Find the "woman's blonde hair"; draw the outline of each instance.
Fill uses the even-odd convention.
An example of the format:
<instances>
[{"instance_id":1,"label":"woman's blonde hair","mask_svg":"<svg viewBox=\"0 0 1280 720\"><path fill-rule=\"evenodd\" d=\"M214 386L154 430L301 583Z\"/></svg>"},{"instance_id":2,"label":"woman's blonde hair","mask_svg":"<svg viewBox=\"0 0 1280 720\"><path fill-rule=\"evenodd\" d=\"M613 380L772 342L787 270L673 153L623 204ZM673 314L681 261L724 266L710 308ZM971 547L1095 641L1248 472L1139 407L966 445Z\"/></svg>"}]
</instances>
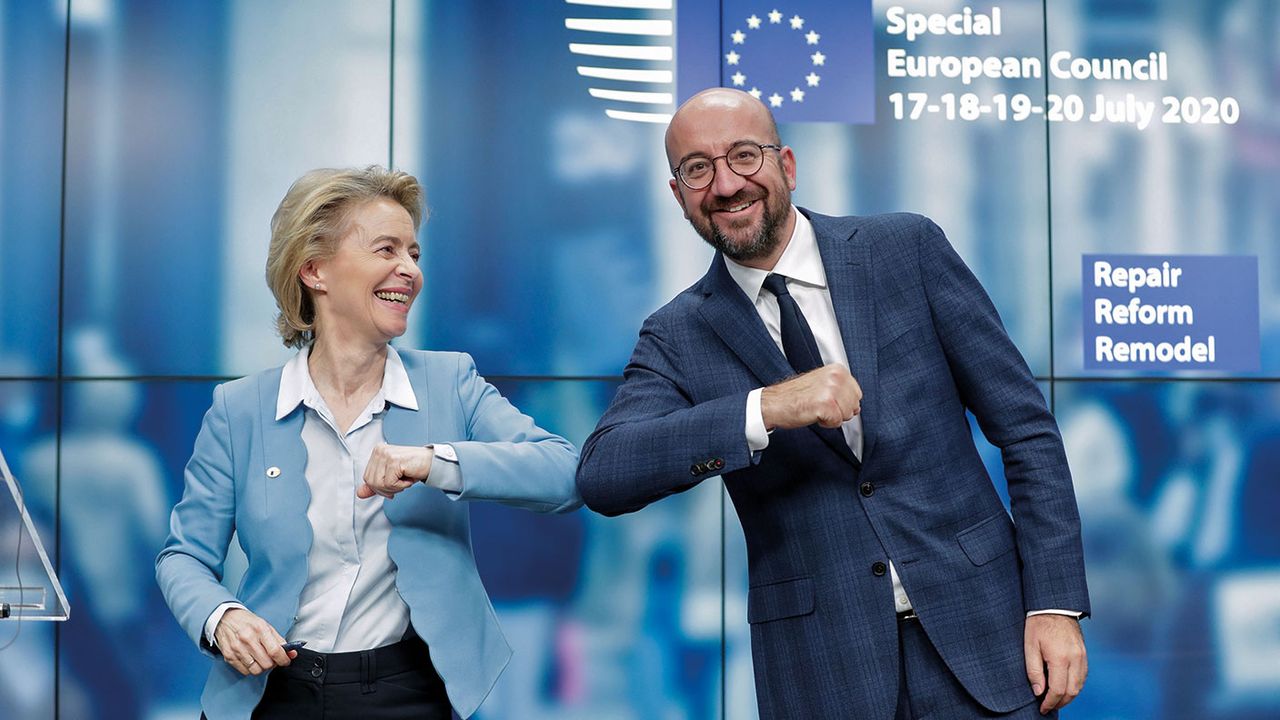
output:
<instances>
[{"instance_id":1,"label":"woman's blonde hair","mask_svg":"<svg viewBox=\"0 0 1280 720\"><path fill-rule=\"evenodd\" d=\"M402 206L409 214L416 232L424 218L423 191L417 179L408 173L372 165L365 168L319 169L308 172L293 183L271 219L271 237L266 267L266 279L279 309L276 321L277 331L287 347L302 347L315 338L315 308L309 289L302 283L299 272L309 262L332 257L345 230L349 211L358 205L380 198L387 198Z\"/></svg>"}]
</instances>

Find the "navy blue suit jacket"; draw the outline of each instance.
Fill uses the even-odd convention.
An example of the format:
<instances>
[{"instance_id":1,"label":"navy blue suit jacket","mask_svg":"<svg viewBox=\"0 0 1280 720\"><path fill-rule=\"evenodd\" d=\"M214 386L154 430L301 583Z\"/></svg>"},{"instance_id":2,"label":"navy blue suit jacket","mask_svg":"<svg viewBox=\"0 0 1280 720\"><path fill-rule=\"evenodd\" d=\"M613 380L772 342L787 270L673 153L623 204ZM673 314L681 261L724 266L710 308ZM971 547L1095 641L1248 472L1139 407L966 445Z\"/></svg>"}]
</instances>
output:
<instances>
[{"instance_id":1,"label":"navy blue suit jacket","mask_svg":"<svg viewBox=\"0 0 1280 720\"><path fill-rule=\"evenodd\" d=\"M586 505L606 515L627 513L721 473L745 531L749 565L748 616L761 717L893 717L897 697L898 643L890 577L882 565L892 559L927 634L965 688L989 710L1008 711L1033 701L1022 652L1026 611L1055 608L1089 611L1076 503L1060 434L1028 367L1005 332L993 304L937 226L922 216L904 214L834 218L803 211L812 221L852 374L862 386L863 455L860 463L845 447L833 448L812 428L774 431L767 449L752 457L744 435L746 398L752 389L777 383L793 373L749 301L717 255L705 277L648 318L614 400L584 447L577 480ZM986 437L1002 451L1014 518L1006 513L972 441L965 409L972 411Z\"/></svg>"}]
</instances>

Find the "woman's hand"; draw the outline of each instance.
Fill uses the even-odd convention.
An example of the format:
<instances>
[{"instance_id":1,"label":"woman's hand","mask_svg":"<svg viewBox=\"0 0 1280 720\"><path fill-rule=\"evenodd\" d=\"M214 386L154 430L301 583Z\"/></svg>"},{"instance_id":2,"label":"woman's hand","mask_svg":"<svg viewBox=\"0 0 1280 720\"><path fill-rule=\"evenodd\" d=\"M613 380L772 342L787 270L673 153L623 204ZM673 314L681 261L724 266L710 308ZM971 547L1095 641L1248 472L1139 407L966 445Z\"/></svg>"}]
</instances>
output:
<instances>
[{"instance_id":1,"label":"woman's hand","mask_svg":"<svg viewBox=\"0 0 1280 720\"><path fill-rule=\"evenodd\" d=\"M363 483L356 492L358 498L370 498L376 494L389 499L417 482L426 480L429 475L434 457L434 448L411 446L399 446L380 443L372 451L363 476Z\"/></svg>"},{"instance_id":2,"label":"woman's hand","mask_svg":"<svg viewBox=\"0 0 1280 720\"><path fill-rule=\"evenodd\" d=\"M277 667L287 666L297 655L296 651L285 652L282 646L285 642L284 638L266 621L249 611L241 608L231 608L225 612L214 631L215 642L225 661L243 675L258 675Z\"/></svg>"}]
</instances>

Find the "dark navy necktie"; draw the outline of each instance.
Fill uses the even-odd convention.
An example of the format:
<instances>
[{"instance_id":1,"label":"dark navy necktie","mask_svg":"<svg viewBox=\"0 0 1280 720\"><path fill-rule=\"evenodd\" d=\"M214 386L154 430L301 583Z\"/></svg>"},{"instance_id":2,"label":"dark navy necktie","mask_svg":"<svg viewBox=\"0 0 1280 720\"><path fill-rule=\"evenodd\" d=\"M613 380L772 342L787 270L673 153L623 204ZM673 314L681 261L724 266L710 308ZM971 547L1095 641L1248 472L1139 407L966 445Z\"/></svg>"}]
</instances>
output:
<instances>
[{"instance_id":1,"label":"dark navy necktie","mask_svg":"<svg viewBox=\"0 0 1280 720\"><path fill-rule=\"evenodd\" d=\"M816 342L809 325L795 300L789 293L784 275L769 274L762 285L776 297L779 307L782 344L785 356L796 373L801 374L822 366L823 364Z\"/></svg>"},{"instance_id":2,"label":"dark navy necktie","mask_svg":"<svg viewBox=\"0 0 1280 720\"><path fill-rule=\"evenodd\" d=\"M780 311L782 344L785 356L797 374L805 373L824 365L820 353L810 327L794 298L789 294L784 276L769 273L762 285L777 298ZM850 449L841 430L814 425L813 428L823 440L838 452L847 456L858 466L859 461Z\"/></svg>"}]
</instances>

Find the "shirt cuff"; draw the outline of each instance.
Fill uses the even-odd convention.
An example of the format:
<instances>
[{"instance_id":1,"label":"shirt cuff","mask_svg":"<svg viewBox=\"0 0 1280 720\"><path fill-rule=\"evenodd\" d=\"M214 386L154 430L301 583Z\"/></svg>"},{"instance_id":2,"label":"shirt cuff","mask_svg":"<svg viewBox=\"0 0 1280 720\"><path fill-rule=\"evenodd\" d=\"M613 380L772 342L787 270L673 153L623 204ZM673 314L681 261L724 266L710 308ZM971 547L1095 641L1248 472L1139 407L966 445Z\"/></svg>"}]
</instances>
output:
<instances>
[{"instance_id":1,"label":"shirt cuff","mask_svg":"<svg viewBox=\"0 0 1280 720\"><path fill-rule=\"evenodd\" d=\"M745 422L745 434L750 452L755 453L767 448L769 441L769 436L762 416L761 399L763 388L757 388L748 394L746 403Z\"/></svg>"},{"instance_id":2,"label":"shirt cuff","mask_svg":"<svg viewBox=\"0 0 1280 720\"><path fill-rule=\"evenodd\" d=\"M426 446L434 449L434 457L430 473L425 483L439 489L456 499L462 492L464 488L461 470L456 450L449 444L440 443Z\"/></svg>"},{"instance_id":3,"label":"shirt cuff","mask_svg":"<svg viewBox=\"0 0 1280 720\"><path fill-rule=\"evenodd\" d=\"M209 647L216 649L215 637L214 633L219 623L226 611L235 608L248 610L243 604L236 602L224 602L217 607L211 614L204 625L204 638Z\"/></svg>"},{"instance_id":4,"label":"shirt cuff","mask_svg":"<svg viewBox=\"0 0 1280 720\"><path fill-rule=\"evenodd\" d=\"M1084 613L1077 611L1066 610L1060 609L1044 609L1040 610L1028 611L1025 617L1031 617L1036 615L1051 614L1068 616L1079 620Z\"/></svg>"}]
</instances>

